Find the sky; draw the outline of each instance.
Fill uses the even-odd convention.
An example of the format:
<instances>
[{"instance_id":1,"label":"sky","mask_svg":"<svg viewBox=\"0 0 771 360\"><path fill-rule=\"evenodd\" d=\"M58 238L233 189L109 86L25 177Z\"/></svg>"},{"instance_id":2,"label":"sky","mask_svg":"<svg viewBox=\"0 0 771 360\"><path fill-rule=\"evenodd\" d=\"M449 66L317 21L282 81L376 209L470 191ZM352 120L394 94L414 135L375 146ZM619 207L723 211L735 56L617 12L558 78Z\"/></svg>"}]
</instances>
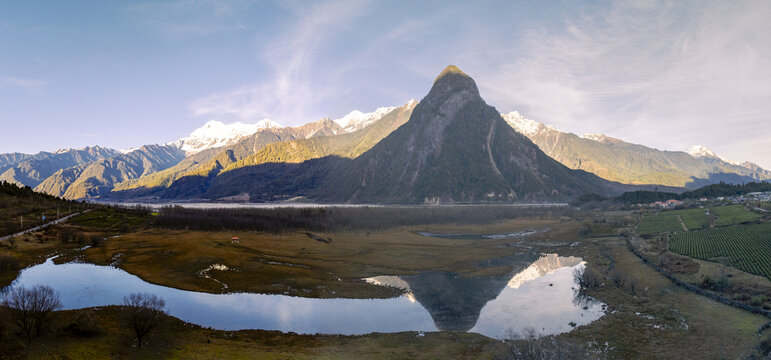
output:
<instances>
[{"instance_id":1,"label":"sky","mask_svg":"<svg viewBox=\"0 0 771 360\"><path fill-rule=\"evenodd\" d=\"M502 112L518 111L526 117L577 134L600 133L663 150L684 150L698 143L729 159L751 161L771 170L771 1L745 1L431 1L347 0L315 1L72 1L7 1L0 4L0 152L35 152L98 144L119 149L177 140L210 120L252 123L268 118L288 127L327 117L338 118L355 109L368 112L382 106L395 106L425 96L438 72L453 63L475 79L485 100Z\"/></svg>"}]
</instances>

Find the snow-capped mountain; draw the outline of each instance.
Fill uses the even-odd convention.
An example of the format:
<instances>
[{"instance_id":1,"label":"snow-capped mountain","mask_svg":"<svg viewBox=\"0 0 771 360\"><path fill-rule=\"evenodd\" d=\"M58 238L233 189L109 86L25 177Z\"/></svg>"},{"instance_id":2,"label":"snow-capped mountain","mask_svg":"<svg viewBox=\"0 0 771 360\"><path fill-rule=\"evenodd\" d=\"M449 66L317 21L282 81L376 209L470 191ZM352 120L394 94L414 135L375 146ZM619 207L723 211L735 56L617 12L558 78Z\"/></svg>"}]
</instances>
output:
<instances>
[{"instance_id":1,"label":"snow-capped mountain","mask_svg":"<svg viewBox=\"0 0 771 360\"><path fill-rule=\"evenodd\" d=\"M366 113L356 110L349 113L341 118L333 120L336 123L347 133L353 132L365 128L397 108L392 106L393 107L381 107L370 113ZM415 100L410 100L409 104L415 102Z\"/></svg>"},{"instance_id":2,"label":"snow-capped mountain","mask_svg":"<svg viewBox=\"0 0 771 360\"><path fill-rule=\"evenodd\" d=\"M501 114L502 118L508 123L517 131L522 134L529 137L533 136L542 131L549 130L557 130L552 126L543 124L526 118L516 111L514 111L507 114Z\"/></svg>"},{"instance_id":3,"label":"snow-capped mountain","mask_svg":"<svg viewBox=\"0 0 771 360\"><path fill-rule=\"evenodd\" d=\"M623 183L640 184L656 184L683 187L697 187L720 181L736 183L771 179L771 173L754 164L745 164L725 159L703 146L694 146L685 152L671 151L662 151L631 143L602 134L587 134L579 136L574 134L560 131L553 127L526 118L516 111L500 115L518 132L526 136L543 150L546 154L572 169L579 169L594 173L606 179Z\"/></svg>"},{"instance_id":4,"label":"snow-capped mountain","mask_svg":"<svg viewBox=\"0 0 771 360\"><path fill-rule=\"evenodd\" d=\"M687 153L692 156L697 158L701 157L705 157L720 158L717 154L704 146L700 145L695 145L693 146L687 150Z\"/></svg>"},{"instance_id":5,"label":"snow-capped mountain","mask_svg":"<svg viewBox=\"0 0 771 360\"><path fill-rule=\"evenodd\" d=\"M729 160L723 157L718 155L713 151L704 146L700 145L695 145L687 150L687 153L695 158L710 158L720 160L728 163L733 165L747 167L743 165L742 161L735 161Z\"/></svg>"},{"instance_id":6,"label":"snow-capped mountain","mask_svg":"<svg viewBox=\"0 0 771 360\"><path fill-rule=\"evenodd\" d=\"M196 153L206 149L231 145L236 143L243 138L268 129L282 129L281 125L269 119L265 119L253 124L247 124L239 122L231 124L225 124L219 121L209 121L201 127L193 131L189 136L173 142L188 154Z\"/></svg>"}]
</instances>

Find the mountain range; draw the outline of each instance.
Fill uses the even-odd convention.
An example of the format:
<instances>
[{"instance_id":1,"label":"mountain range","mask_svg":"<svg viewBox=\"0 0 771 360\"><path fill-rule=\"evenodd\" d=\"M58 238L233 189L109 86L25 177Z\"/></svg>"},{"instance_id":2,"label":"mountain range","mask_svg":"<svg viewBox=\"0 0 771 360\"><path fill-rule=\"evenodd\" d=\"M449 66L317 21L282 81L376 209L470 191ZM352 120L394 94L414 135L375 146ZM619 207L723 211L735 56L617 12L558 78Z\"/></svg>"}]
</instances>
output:
<instances>
[{"instance_id":1,"label":"mountain range","mask_svg":"<svg viewBox=\"0 0 771 360\"><path fill-rule=\"evenodd\" d=\"M71 199L98 198L129 199L216 199L228 201L273 201L301 197L312 201L345 202L437 203L535 201L569 198L587 192L607 194L633 189L622 184L694 188L722 181L734 183L769 180L771 173L756 164L729 162L703 146L695 146L687 152L659 150L627 142L604 135L577 135L525 118L516 112L501 114L480 97L474 81L456 67L450 66L437 77L428 95L419 102L412 100L400 107L381 107L370 113L354 111L339 119L325 118L296 127L284 127L268 119L254 124L209 122L188 136L171 143L120 151L97 146L31 154L12 153L0 155L0 180L32 187L38 191Z\"/></svg>"},{"instance_id":2,"label":"mountain range","mask_svg":"<svg viewBox=\"0 0 771 360\"><path fill-rule=\"evenodd\" d=\"M771 180L771 173L752 163L741 164L729 162L703 146L693 146L688 152L676 151L663 151L631 143L601 134L579 135L562 132L552 127L525 118L515 111L502 116L515 129L526 136L547 154L569 168L586 170L606 179L627 184L643 185L652 184L676 187L696 188L722 181L732 183L745 183L751 181Z\"/></svg>"}]
</instances>

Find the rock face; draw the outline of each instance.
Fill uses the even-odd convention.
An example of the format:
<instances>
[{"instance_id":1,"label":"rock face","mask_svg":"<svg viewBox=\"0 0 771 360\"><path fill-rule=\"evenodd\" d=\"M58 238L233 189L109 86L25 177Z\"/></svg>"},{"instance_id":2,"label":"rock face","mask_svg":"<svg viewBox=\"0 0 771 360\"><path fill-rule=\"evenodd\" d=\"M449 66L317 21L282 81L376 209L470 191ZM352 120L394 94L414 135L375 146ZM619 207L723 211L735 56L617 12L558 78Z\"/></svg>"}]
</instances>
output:
<instances>
[{"instance_id":1,"label":"rock face","mask_svg":"<svg viewBox=\"0 0 771 360\"><path fill-rule=\"evenodd\" d=\"M355 159L320 191L319 198L328 201L402 203L453 203L472 202L531 201L550 199L563 199L586 192L608 193L610 188L607 182L583 171L573 171L550 158L528 139L515 131L503 120L497 110L483 101L473 79L454 66L447 66L436 79L430 92L415 108L408 122L396 130L371 149Z\"/></svg>"}]
</instances>

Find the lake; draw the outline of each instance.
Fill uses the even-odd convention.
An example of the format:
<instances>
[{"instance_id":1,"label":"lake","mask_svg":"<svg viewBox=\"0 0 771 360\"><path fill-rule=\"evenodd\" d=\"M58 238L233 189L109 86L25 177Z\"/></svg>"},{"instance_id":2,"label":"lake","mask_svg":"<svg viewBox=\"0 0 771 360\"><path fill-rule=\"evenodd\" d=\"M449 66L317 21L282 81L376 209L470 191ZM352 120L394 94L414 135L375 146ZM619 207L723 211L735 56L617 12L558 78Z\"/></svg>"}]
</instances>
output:
<instances>
[{"instance_id":1,"label":"lake","mask_svg":"<svg viewBox=\"0 0 771 360\"><path fill-rule=\"evenodd\" d=\"M430 271L408 276L381 276L363 279L373 284L398 287L405 290L404 296L386 299L322 299L250 293L214 294L181 290L149 283L118 268L81 263L54 264L52 257L42 264L24 269L11 286L25 286L47 285L59 292L64 309L70 309L121 304L123 297L133 292L143 292L158 295L165 300L169 314L190 323L222 330L260 329L307 334L338 334L351 335L378 332L427 331L468 331L499 339L515 338L531 329L542 335L555 334L570 331L573 327L590 323L604 314L604 305L598 301L577 295L573 272L586 266L580 258L548 254L526 262L516 273L504 276L465 278L451 272Z\"/></svg>"}]
</instances>

